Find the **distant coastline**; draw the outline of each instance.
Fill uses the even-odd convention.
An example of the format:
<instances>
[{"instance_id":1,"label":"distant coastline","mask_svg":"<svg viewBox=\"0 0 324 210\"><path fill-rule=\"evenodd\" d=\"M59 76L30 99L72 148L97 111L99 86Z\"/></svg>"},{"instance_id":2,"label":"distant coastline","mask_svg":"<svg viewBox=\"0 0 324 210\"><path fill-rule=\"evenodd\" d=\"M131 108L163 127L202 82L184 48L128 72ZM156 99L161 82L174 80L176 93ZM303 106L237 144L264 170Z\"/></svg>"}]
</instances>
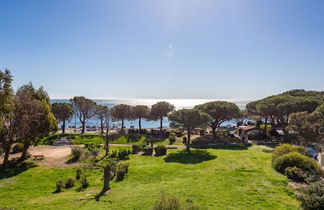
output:
<instances>
[{"instance_id":1,"label":"distant coastline","mask_svg":"<svg viewBox=\"0 0 324 210\"><path fill-rule=\"evenodd\" d=\"M229 101L235 103L242 110L245 108L246 104L254 100L242 99L93 99L96 103L100 105L104 105L110 107L110 108L118 104L139 105L139 104L144 105L150 106L155 103L159 101L166 101L174 105L176 109L188 108L192 108L196 105L208 102L217 100L224 101ZM142 120L142 128L159 128L159 121L150 121ZM97 118L92 118L87 122L86 126L99 126L99 122ZM126 129L133 125L136 129L138 126L138 121L134 120L130 121L128 119L125 123ZM67 123L67 126L77 126L77 127L81 126L79 120L74 117L71 121ZM65 102L69 102L69 99L50 99L51 103ZM169 121L166 117L163 121L164 128L169 128ZM222 125L234 124L234 121L226 121ZM119 122L116 122L117 127Z\"/></svg>"}]
</instances>

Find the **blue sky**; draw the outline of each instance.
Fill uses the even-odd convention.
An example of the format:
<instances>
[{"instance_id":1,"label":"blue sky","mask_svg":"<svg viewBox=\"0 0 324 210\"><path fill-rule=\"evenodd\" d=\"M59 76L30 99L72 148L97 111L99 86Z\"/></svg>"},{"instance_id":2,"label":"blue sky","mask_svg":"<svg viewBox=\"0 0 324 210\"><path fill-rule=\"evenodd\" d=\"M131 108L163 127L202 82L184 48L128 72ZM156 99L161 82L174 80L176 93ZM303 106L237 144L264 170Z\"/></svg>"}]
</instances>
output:
<instances>
[{"instance_id":1,"label":"blue sky","mask_svg":"<svg viewBox=\"0 0 324 210\"><path fill-rule=\"evenodd\" d=\"M76 95L83 95L90 98L206 98L214 99L227 98L254 99L296 88L324 90L324 1L319 0L189 0L42 0L0 0L0 69L8 68L13 72L15 88L30 81L36 86L43 85L52 98L69 98Z\"/></svg>"}]
</instances>

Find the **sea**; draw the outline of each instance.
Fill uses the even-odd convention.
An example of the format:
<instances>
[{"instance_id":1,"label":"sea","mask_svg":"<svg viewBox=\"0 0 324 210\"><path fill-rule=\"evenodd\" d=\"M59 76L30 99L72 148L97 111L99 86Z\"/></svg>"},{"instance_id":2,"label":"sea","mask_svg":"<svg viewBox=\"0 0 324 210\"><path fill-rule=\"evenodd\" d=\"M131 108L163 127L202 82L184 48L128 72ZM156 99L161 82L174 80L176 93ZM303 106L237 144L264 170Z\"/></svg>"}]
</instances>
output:
<instances>
[{"instance_id":1,"label":"sea","mask_svg":"<svg viewBox=\"0 0 324 210\"><path fill-rule=\"evenodd\" d=\"M170 103L174 105L176 110L184 108L192 108L197 105L212 101L220 100L232 102L236 104L239 108L243 110L247 103L251 102L251 100L239 99L92 99L97 104L106 106L110 108L118 104L125 104L133 106L138 105L145 105L150 106L160 101L165 101ZM157 121L150 121L142 119L142 128L159 128L161 122ZM66 122L66 126L76 126L80 128L81 124L77 118L74 115L70 122ZM86 122L86 126L95 126L99 127L100 123L96 116ZM138 120L126 120L124 123L126 128L133 126L138 129ZM51 103L64 103L62 102L70 103L69 99L51 99ZM163 120L163 127L168 129L170 122L166 116ZM236 124L236 121L232 120L231 121L227 121L222 124L222 126L230 125L232 124ZM117 121L113 124L119 127L121 123Z\"/></svg>"}]
</instances>

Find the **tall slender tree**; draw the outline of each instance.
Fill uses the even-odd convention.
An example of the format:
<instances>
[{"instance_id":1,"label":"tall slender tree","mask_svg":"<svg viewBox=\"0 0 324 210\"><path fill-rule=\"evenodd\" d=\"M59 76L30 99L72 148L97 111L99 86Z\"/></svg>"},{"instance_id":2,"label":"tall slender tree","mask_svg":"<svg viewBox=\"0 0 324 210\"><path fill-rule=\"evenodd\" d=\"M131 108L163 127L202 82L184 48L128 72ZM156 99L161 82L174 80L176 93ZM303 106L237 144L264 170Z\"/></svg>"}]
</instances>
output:
<instances>
[{"instance_id":1,"label":"tall slender tree","mask_svg":"<svg viewBox=\"0 0 324 210\"><path fill-rule=\"evenodd\" d=\"M209 126L210 126L212 130L213 138L217 137L216 136L216 128L220 126L223 122L236 118L240 117L241 112L237 105L233 103L224 101L215 101L211 102L208 102L204 104L198 105L194 108L209 114L212 118L213 119L209 122Z\"/></svg>"},{"instance_id":2,"label":"tall slender tree","mask_svg":"<svg viewBox=\"0 0 324 210\"><path fill-rule=\"evenodd\" d=\"M52 111L54 115L59 122L62 122L62 131L63 135L65 133L66 121L70 121L73 115L73 111L72 106L70 103L53 103L52 106Z\"/></svg>"},{"instance_id":3,"label":"tall slender tree","mask_svg":"<svg viewBox=\"0 0 324 210\"><path fill-rule=\"evenodd\" d=\"M16 139L16 129L14 117L15 111L14 113L15 108L14 101L14 92L11 85L12 81L12 76L9 70L7 69L4 71L0 71L0 150L3 150L4 154L2 168L7 168L10 151L13 144Z\"/></svg>"},{"instance_id":4,"label":"tall slender tree","mask_svg":"<svg viewBox=\"0 0 324 210\"><path fill-rule=\"evenodd\" d=\"M144 119L148 117L149 117L150 110L148 106L142 105L137 105L133 107L132 108L132 116L134 119L138 119L139 129L140 133L141 132L142 126L141 127L141 122L144 117Z\"/></svg>"},{"instance_id":5,"label":"tall slender tree","mask_svg":"<svg viewBox=\"0 0 324 210\"><path fill-rule=\"evenodd\" d=\"M116 119L121 121L121 132L125 131L124 130L124 122L126 119L130 119L132 118L131 107L130 105L123 104L119 104L111 108L111 113L112 117Z\"/></svg>"},{"instance_id":6,"label":"tall slender tree","mask_svg":"<svg viewBox=\"0 0 324 210\"><path fill-rule=\"evenodd\" d=\"M82 126L82 130L81 132L82 134L85 132L85 128L86 122L90 119L95 116L95 111L96 103L90 99L88 99L82 96L77 96L71 99L70 100L74 113L78 118Z\"/></svg>"},{"instance_id":7,"label":"tall slender tree","mask_svg":"<svg viewBox=\"0 0 324 210\"><path fill-rule=\"evenodd\" d=\"M96 117L99 119L100 123L100 133L103 134L104 134L104 128L106 123L105 122L110 115L109 112L109 108L106 106L100 105L98 105L94 108L96 109L95 114L96 112Z\"/></svg>"},{"instance_id":8,"label":"tall slender tree","mask_svg":"<svg viewBox=\"0 0 324 210\"><path fill-rule=\"evenodd\" d=\"M152 105L151 109L150 118L153 120L160 120L160 131L162 131L163 125L163 118L168 116L169 113L175 109L174 105L171 104L167 102L163 101L161 102L157 102L157 103Z\"/></svg>"},{"instance_id":9,"label":"tall slender tree","mask_svg":"<svg viewBox=\"0 0 324 210\"><path fill-rule=\"evenodd\" d=\"M182 110L175 111L171 113L168 117L170 119L174 127L181 127L187 130L187 134L188 136L186 144L186 148L187 152L190 152L190 138L192 130L198 127L202 127L207 126L208 122L213 118L208 114L195 109L180 109Z\"/></svg>"}]
</instances>

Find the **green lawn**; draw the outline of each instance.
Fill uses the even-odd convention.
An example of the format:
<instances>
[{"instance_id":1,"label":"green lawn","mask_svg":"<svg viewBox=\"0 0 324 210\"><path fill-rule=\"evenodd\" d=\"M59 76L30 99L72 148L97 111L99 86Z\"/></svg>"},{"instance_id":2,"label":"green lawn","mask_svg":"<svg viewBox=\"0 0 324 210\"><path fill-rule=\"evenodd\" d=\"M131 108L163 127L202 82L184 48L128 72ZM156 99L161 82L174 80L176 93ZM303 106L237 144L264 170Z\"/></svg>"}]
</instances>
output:
<instances>
[{"instance_id":1,"label":"green lawn","mask_svg":"<svg viewBox=\"0 0 324 210\"><path fill-rule=\"evenodd\" d=\"M70 176L74 176L76 170L72 167L64 168L52 168L43 166L27 167L0 174L0 208L37 209L131 209L150 209L163 190L167 194L173 194L177 196L184 202L190 202L208 209L296 209L299 205L293 194L287 187L287 178L271 169L271 153L263 152L261 147L253 146L248 148L241 147L229 148L225 147L219 148L194 150L190 156L178 150L168 150L171 154L162 157L134 155L130 156L129 172L124 181L120 182L112 181L111 190L97 202L94 197L102 187L102 171L98 170L88 171L90 179L90 186L85 191L77 192L73 189L65 190L60 193L54 193L56 180Z\"/></svg>"}]
</instances>

